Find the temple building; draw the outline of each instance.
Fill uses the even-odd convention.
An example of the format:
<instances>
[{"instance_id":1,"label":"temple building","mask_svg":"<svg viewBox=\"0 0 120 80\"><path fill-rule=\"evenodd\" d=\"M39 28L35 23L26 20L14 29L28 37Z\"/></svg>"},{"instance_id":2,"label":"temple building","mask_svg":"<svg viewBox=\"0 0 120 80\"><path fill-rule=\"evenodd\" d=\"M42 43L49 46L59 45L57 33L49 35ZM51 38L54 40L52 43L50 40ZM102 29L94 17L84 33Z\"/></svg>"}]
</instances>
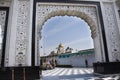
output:
<instances>
[{"instance_id":1,"label":"temple building","mask_svg":"<svg viewBox=\"0 0 120 80\"><path fill-rule=\"evenodd\" d=\"M69 47L66 48L66 50L61 42L56 49L57 49L57 54L69 53L73 53L72 52L73 49Z\"/></svg>"},{"instance_id":2,"label":"temple building","mask_svg":"<svg viewBox=\"0 0 120 80\"><path fill-rule=\"evenodd\" d=\"M64 49L64 45L63 47L62 43L60 43L57 48L57 54L61 54L65 52Z\"/></svg>"},{"instance_id":3,"label":"temple building","mask_svg":"<svg viewBox=\"0 0 120 80\"><path fill-rule=\"evenodd\" d=\"M88 62L88 67L93 67L93 63L95 62L95 54L94 49L86 49L84 50L80 50L79 52L69 53L68 52L63 54L57 54L45 56L41 56L42 61L46 62L44 61L46 60L50 60L55 59L57 62L57 66L64 66L79 67L86 67L85 62L86 59Z\"/></svg>"}]
</instances>

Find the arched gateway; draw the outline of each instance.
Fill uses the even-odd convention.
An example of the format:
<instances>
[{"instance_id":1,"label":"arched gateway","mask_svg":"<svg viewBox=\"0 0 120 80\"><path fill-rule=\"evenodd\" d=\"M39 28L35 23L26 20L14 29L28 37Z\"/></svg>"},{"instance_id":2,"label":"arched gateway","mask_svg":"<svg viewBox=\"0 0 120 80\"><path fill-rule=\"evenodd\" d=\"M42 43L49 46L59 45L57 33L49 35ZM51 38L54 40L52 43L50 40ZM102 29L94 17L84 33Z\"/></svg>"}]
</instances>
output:
<instances>
[{"instance_id":1,"label":"arched gateway","mask_svg":"<svg viewBox=\"0 0 120 80\"><path fill-rule=\"evenodd\" d=\"M1 66L2 67L0 70L4 72L3 67L8 67L9 72L19 77L13 70L17 71L21 70L22 72L19 74L23 74L24 71L26 75L33 71L35 72L31 79L32 80L36 77L33 76L36 76L39 72L39 67L36 67L40 65L39 48L38 43L42 36L41 35L41 31L42 27L46 20L50 19L51 17L58 16L66 16L64 15L71 16L75 16L81 18L85 21L87 22L90 27L92 36L94 42L96 62L98 61L103 63L104 62L115 62L115 60L120 60L120 34L119 36L120 30L120 21L118 11L119 13L120 6L116 6L120 4L120 1L118 0L116 5L116 0L77 0L78 1L72 0L57 0L59 1L51 0L4 0L0 1L0 24L2 31L3 36L2 45L0 56ZM4 76L1 73L0 76ZM9 67L13 66L12 67L12 68Z\"/></svg>"},{"instance_id":2,"label":"arched gateway","mask_svg":"<svg viewBox=\"0 0 120 80\"><path fill-rule=\"evenodd\" d=\"M35 35L39 35L37 36L36 37L36 41L37 39L36 43L38 40L38 43L34 44L37 45L39 42L39 40L41 37L41 32L40 32L44 23L45 22L50 18L56 16L66 16L64 15L71 16L76 16L81 18L85 21L87 22L90 27L93 40L94 40L96 57L96 61L105 61L104 57L103 53L104 55L104 47L103 48L102 45L104 46L103 44L103 37L101 36L105 36L101 33L101 29L104 28L101 24L99 17L100 15L99 16L100 12L98 10L97 5L91 4L92 5L84 4L85 5L81 4L76 4L75 6L75 3L69 4L71 3L48 3L50 4L46 3L37 3L36 8L36 31ZM38 46L36 46L35 50L36 49L37 52L37 49L40 49L36 47Z\"/></svg>"}]
</instances>

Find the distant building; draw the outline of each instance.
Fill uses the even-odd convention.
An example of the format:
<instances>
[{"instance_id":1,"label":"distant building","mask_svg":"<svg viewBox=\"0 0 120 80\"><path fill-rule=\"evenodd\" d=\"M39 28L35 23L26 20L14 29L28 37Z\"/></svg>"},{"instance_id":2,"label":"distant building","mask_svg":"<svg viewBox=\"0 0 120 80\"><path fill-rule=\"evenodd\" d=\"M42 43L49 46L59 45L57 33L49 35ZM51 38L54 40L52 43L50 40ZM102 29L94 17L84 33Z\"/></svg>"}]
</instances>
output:
<instances>
[{"instance_id":1,"label":"distant building","mask_svg":"<svg viewBox=\"0 0 120 80\"><path fill-rule=\"evenodd\" d=\"M95 62L95 56L94 49L86 49L88 50L84 50L77 52L73 53L69 53L59 54L52 55L41 57L41 59L45 61L45 59L50 59L48 60L55 59L57 60L57 64L60 65L69 65L75 67L86 67L85 63L86 59L88 63L88 67L92 67L94 62Z\"/></svg>"},{"instance_id":2,"label":"distant building","mask_svg":"<svg viewBox=\"0 0 120 80\"><path fill-rule=\"evenodd\" d=\"M57 54L65 53L64 52L64 46L62 44L61 42L57 48Z\"/></svg>"},{"instance_id":3,"label":"distant building","mask_svg":"<svg viewBox=\"0 0 120 80\"><path fill-rule=\"evenodd\" d=\"M60 43L57 48L57 54L68 53L72 53L72 51L73 49L69 47L68 46L65 50L64 47L62 44L63 43Z\"/></svg>"}]
</instances>

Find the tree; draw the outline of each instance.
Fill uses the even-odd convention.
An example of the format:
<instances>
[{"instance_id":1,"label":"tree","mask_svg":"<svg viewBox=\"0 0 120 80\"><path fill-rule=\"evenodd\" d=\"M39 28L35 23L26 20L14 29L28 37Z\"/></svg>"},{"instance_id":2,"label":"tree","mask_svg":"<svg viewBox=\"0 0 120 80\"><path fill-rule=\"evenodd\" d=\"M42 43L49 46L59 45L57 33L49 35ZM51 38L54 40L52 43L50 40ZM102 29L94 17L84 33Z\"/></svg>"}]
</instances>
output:
<instances>
[{"instance_id":1,"label":"tree","mask_svg":"<svg viewBox=\"0 0 120 80\"><path fill-rule=\"evenodd\" d=\"M51 51L50 55L55 55L55 51Z\"/></svg>"},{"instance_id":2,"label":"tree","mask_svg":"<svg viewBox=\"0 0 120 80\"><path fill-rule=\"evenodd\" d=\"M72 51L73 49L69 47L67 47L65 51L67 53L72 53Z\"/></svg>"}]
</instances>

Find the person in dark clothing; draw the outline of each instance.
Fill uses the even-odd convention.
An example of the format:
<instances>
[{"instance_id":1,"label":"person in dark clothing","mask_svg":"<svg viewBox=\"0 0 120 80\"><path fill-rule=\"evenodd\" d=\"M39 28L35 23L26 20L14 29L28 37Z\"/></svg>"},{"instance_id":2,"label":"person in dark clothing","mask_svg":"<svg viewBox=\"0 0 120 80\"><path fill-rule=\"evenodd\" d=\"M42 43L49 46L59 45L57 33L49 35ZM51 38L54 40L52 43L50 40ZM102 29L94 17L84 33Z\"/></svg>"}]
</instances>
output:
<instances>
[{"instance_id":1,"label":"person in dark clothing","mask_svg":"<svg viewBox=\"0 0 120 80\"><path fill-rule=\"evenodd\" d=\"M55 58L55 66L57 66L57 60Z\"/></svg>"},{"instance_id":2,"label":"person in dark clothing","mask_svg":"<svg viewBox=\"0 0 120 80\"><path fill-rule=\"evenodd\" d=\"M85 59L85 64L87 68L88 66L88 61L89 60Z\"/></svg>"}]
</instances>

